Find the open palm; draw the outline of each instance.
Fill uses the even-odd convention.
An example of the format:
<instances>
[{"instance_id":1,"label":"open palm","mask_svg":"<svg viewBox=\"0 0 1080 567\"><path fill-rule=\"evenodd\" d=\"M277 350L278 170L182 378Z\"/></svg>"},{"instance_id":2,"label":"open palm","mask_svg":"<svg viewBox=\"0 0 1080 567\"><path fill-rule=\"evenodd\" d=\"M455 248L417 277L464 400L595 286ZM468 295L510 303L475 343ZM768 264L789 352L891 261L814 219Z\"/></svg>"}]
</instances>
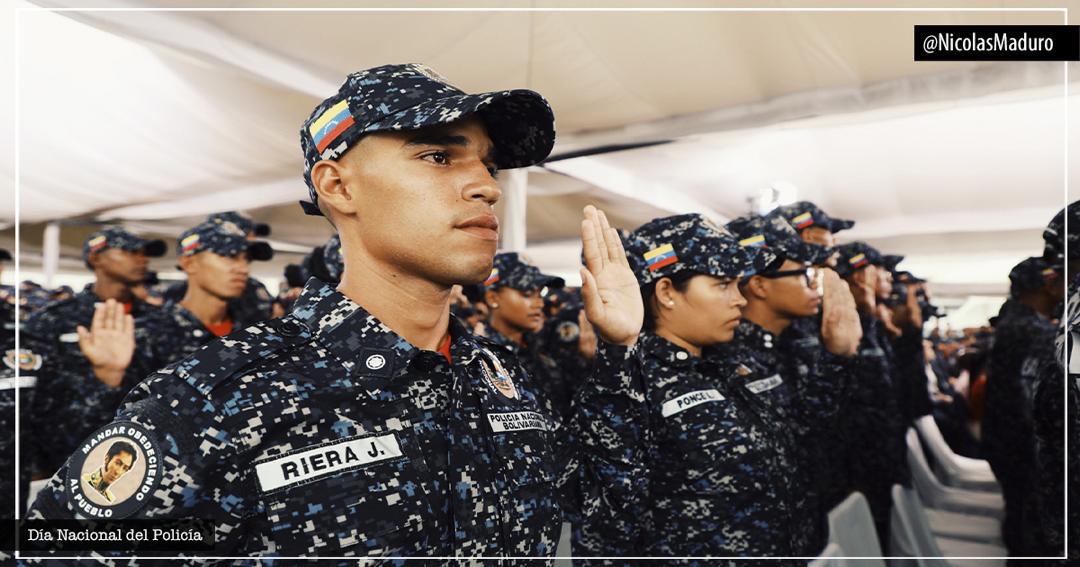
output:
<instances>
[{"instance_id":1,"label":"open palm","mask_svg":"<svg viewBox=\"0 0 1080 567\"><path fill-rule=\"evenodd\" d=\"M641 329L644 312L638 281L628 263L618 232L612 228L603 212L590 205L584 208L584 219L581 226L583 247L586 267L581 270L583 300L586 316L604 342L629 346L634 344Z\"/></svg>"},{"instance_id":2,"label":"open palm","mask_svg":"<svg viewBox=\"0 0 1080 567\"><path fill-rule=\"evenodd\" d=\"M81 325L77 327L80 350L91 364L98 378L111 387L118 386L124 371L130 365L135 348L134 323L132 316L124 313L123 306L111 299L96 307L89 330Z\"/></svg>"}]
</instances>

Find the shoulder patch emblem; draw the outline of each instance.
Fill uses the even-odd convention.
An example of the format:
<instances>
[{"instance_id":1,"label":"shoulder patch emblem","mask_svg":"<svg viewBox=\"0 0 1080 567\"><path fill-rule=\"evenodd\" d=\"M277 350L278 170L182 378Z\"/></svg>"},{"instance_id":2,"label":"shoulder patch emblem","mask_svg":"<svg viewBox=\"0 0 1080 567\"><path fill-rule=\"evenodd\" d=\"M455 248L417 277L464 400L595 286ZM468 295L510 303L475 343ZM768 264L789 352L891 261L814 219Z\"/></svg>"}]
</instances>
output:
<instances>
[{"instance_id":1,"label":"shoulder patch emblem","mask_svg":"<svg viewBox=\"0 0 1080 567\"><path fill-rule=\"evenodd\" d=\"M100 428L83 441L69 460L65 488L78 512L91 518L104 519L121 519L132 515L148 503L162 476L160 465L162 456L157 440L148 429L132 421L117 421Z\"/></svg>"},{"instance_id":2,"label":"shoulder patch emblem","mask_svg":"<svg viewBox=\"0 0 1080 567\"><path fill-rule=\"evenodd\" d=\"M498 393L509 399L518 399L518 393L510 374L495 354L484 348L480 348L480 352L482 356L480 361L484 374L485 381L488 386Z\"/></svg>"},{"instance_id":3,"label":"shoulder patch emblem","mask_svg":"<svg viewBox=\"0 0 1080 567\"><path fill-rule=\"evenodd\" d=\"M561 342L568 343L578 339L580 333L580 329L576 323L569 321L564 321L557 326L556 331Z\"/></svg>"},{"instance_id":4,"label":"shoulder patch emblem","mask_svg":"<svg viewBox=\"0 0 1080 567\"><path fill-rule=\"evenodd\" d=\"M11 369L18 369L24 371L31 371L39 369L42 365L42 357L26 349L22 349L17 352L13 349L5 352L4 359L4 365Z\"/></svg>"}]
</instances>

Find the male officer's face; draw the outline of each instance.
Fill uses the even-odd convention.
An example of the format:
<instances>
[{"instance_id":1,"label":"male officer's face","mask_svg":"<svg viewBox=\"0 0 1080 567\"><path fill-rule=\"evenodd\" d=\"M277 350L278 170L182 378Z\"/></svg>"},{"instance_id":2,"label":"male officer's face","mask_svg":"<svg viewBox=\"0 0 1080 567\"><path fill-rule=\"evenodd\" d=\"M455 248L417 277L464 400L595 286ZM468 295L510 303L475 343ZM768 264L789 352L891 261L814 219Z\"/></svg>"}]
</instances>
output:
<instances>
[{"instance_id":1,"label":"male officer's face","mask_svg":"<svg viewBox=\"0 0 1080 567\"><path fill-rule=\"evenodd\" d=\"M808 281L806 275L799 274L764 280L768 293L766 300L770 308L774 311L788 317L807 317L816 315L821 303L821 297L814 286L817 284L816 280ZM783 271L791 271L808 270L804 264L786 259L779 269Z\"/></svg>"},{"instance_id":2,"label":"male officer's face","mask_svg":"<svg viewBox=\"0 0 1080 567\"><path fill-rule=\"evenodd\" d=\"M812 226L800 231L800 235L804 241L828 247L835 246L835 238L832 232L825 228L818 226Z\"/></svg>"},{"instance_id":3,"label":"male officer's face","mask_svg":"<svg viewBox=\"0 0 1080 567\"><path fill-rule=\"evenodd\" d=\"M357 222L353 226L368 254L397 271L386 276L392 278L404 273L444 285L480 283L489 275L498 241L498 224L492 208L502 194L494 176L494 147L482 122L475 116L458 122L408 131L375 133L367 136L341 158L341 181L355 200Z\"/></svg>"},{"instance_id":4,"label":"male officer's face","mask_svg":"<svg viewBox=\"0 0 1080 567\"><path fill-rule=\"evenodd\" d=\"M141 251L130 251L113 248L107 248L94 254L94 259L92 263L96 271L100 271L110 278L129 285L135 285L143 282L148 265L148 257Z\"/></svg>"},{"instance_id":5,"label":"male officer's face","mask_svg":"<svg viewBox=\"0 0 1080 567\"><path fill-rule=\"evenodd\" d=\"M877 268L876 273L877 277L876 292L878 298L885 298L889 297L893 290L893 278L891 273L888 269L882 268Z\"/></svg>"},{"instance_id":6,"label":"male officer's face","mask_svg":"<svg viewBox=\"0 0 1080 567\"><path fill-rule=\"evenodd\" d=\"M517 329L524 332L537 332L543 327L543 299L539 290L535 289L524 291L508 287L503 287L493 292L494 304L499 306L492 309L492 316L500 318L504 322Z\"/></svg>"},{"instance_id":7,"label":"male officer's face","mask_svg":"<svg viewBox=\"0 0 1080 567\"><path fill-rule=\"evenodd\" d=\"M190 257L183 265L192 284L197 286L214 296L225 300L239 298L246 287L250 272L249 261L245 252L234 256L225 256L209 251L204 251Z\"/></svg>"},{"instance_id":8,"label":"male officer's face","mask_svg":"<svg viewBox=\"0 0 1080 567\"><path fill-rule=\"evenodd\" d=\"M121 451L105 460L102 478L104 482L111 485L130 470L134 461L134 456L126 451Z\"/></svg>"}]
</instances>

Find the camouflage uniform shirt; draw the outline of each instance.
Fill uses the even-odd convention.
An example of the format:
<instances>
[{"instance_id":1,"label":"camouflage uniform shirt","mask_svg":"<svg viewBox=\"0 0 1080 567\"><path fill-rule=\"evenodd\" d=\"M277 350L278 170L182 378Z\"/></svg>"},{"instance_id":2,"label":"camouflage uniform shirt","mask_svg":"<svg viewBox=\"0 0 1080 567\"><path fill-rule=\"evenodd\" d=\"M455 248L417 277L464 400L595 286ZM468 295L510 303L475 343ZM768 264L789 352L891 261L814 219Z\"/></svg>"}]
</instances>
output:
<instances>
[{"instance_id":1,"label":"camouflage uniform shirt","mask_svg":"<svg viewBox=\"0 0 1080 567\"><path fill-rule=\"evenodd\" d=\"M549 420L541 411L531 381L507 352L450 321L452 364L439 353L415 348L332 287L312 279L289 316L261 323L216 341L138 385L105 433L117 429L160 454L158 473L151 496L135 506L116 490L116 509L138 518L201 517L216 521L217 554L275 556L552 556L561 522L555 496L555 459ZM64 518L100 514L69 480L97 463L82 463L77 452L35 500L31 517ZM633 373L633 349L613 348L611 375L616 382Z\"/></svg>"}]
</instances>

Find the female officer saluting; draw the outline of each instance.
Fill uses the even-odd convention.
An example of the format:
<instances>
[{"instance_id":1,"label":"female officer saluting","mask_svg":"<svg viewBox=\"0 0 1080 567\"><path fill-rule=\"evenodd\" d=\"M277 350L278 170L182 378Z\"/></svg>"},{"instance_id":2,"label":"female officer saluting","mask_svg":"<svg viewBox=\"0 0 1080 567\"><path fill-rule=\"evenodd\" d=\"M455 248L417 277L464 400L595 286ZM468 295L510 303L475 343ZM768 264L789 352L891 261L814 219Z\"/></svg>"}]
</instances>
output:
<instances>
[{"instance_id":1,"label":"female officer saluting","mask_svg":"<svg viewBox=\"0 0 1080 567\"><path fill-rule=\"evenodd\" d=\"M648 425L646 436L648 473L640 520L619 550L594 535L600 527L588 522L575 532L575 554L673 556L791 556L788 535L792 522L783 489L789 464L774 434L749 407L745 392L727 387L724 377L735 370L722 360L704 360L701 355L705 347L731 340L741 318L739 309L746 304L738 289L738 278L754 273L756 252L742 248L726 231L698 214L656 218L631 234L631 251L645 306L645 324L638 342L642 350Z\"/></svg>"}]
</instances>

